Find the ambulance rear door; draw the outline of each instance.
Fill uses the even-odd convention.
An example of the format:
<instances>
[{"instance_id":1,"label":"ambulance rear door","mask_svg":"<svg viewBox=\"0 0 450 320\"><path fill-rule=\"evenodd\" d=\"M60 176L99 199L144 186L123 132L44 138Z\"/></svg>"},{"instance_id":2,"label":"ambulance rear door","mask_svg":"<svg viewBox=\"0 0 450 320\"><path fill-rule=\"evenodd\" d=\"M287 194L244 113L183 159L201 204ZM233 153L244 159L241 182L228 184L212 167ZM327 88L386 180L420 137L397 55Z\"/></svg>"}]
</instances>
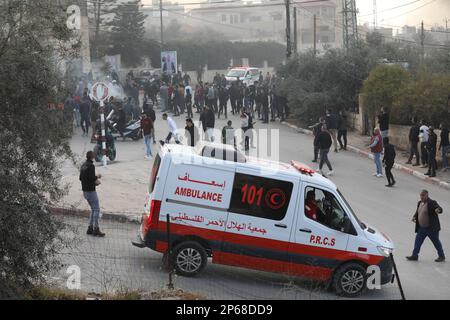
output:
<instances>
[{"instance_id":1,"label":"ambulance rear door","mask_svg":"<svg viewBox=\"0 0 450 320\"><path fill-rule=\"evenodd\" d=\"M212 164L207 166L200 164L172 162L169 172L161 210L161 215L165 217L169 213L171 224L171 230L174 234L174 238L182 236L193 236L201 238L207 242L213 251L213 259L215 263L220 256L214 253L222 248L221 246L228 214L227 210L229 205L234 176L234 166L228 166L224 165L218 166Z\"/></svg>"}]
</instances>

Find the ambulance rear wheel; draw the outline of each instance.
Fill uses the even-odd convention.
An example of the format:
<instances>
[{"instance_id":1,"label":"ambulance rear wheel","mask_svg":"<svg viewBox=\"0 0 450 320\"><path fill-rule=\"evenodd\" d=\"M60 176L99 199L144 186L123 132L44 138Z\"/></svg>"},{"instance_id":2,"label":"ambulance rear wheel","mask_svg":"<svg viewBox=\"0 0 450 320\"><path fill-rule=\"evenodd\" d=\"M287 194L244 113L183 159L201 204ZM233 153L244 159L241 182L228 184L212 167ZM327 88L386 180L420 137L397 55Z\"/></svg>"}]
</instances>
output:
<instances>
[{"instance_id":1,"label":"ambulance rear wheel","mask_svg":"<svg viewBox=\"0 0 450 320\"><path fill-rule=\"evenodd\" d=\"M366 269L362 265L355 263L349 263L342 266L337 269L334 275L333 282L333 287L336 293L340 296L346 297L350 297L350 298L359 296L363 292L366 287Z\"/></svg>"},{"instance_id":2,"label":"ambulance rear wheel","mask_svg":"<svg viewBox=\"0 0 450 320\"><path fill-rule=\"evenodd\" d=\"M177 274L187 277L194 277L199 273L206 267L207 261L207 255L206 251L199 243L192 241L187 241L179 244L173 249L172 258L172 264L174 267Z\"/></svg>"}]
</instances>

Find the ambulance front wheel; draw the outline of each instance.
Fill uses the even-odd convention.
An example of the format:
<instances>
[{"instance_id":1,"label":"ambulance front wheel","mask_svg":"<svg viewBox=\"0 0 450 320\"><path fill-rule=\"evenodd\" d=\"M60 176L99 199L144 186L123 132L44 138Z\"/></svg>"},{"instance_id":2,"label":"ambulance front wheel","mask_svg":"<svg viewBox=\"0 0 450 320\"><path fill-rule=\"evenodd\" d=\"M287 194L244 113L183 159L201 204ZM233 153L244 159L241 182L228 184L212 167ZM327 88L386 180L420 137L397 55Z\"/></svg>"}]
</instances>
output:
<instances>
[{"instance_id":1,"label":"ambulance front wheel","mask_svg":"<svg viewBox=\"0 0 450 320\"><path fill-rule=\"evenodd\" d=\"M173 249L172 258L172 264L174 267L177 274L187 277L193 277L200 273L206 266L207 262L207 255L206 251L199 243L192 241L187 241L179 244Z\"/></svg>"},{"instance_id":2,"label":"ambulance front wheel","mask_svg":"<svg viewBox=\"0 0 450 320\"><path fill-rule=\"evenodd\" d=\"M350 298L359 296L363 292L366 287L366 269L361 265L357 263L348 263L338 268L335 273L333 279L333 287L337 295Z\"/></svg>"}]
</instances>

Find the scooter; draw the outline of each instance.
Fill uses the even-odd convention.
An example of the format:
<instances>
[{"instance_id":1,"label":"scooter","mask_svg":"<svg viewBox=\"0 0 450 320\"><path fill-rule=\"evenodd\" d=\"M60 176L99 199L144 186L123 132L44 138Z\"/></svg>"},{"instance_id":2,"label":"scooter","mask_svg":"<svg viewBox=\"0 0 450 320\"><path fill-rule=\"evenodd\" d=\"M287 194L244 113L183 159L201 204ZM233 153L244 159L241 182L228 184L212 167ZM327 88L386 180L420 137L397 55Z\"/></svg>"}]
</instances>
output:
<instances>
[{"instance_id":1,"label":"scooter","mask_svg":"<svg viewBox=\"0 0 450 320\"><path fill-rule=\"evenodd\" d=\"M118 123L116 117L114 117L114 111L113 109L109 115L108 115L107 119L110 121L111 125L111 133L115 140L116 139L120 137L121 137L125 139L127 138L131 138L132 140L137 141L141 139L142 137L142 133L140 120L132 120L127 123L123 132L121 133L118 128Z\"/></svg>"}]
</instances>

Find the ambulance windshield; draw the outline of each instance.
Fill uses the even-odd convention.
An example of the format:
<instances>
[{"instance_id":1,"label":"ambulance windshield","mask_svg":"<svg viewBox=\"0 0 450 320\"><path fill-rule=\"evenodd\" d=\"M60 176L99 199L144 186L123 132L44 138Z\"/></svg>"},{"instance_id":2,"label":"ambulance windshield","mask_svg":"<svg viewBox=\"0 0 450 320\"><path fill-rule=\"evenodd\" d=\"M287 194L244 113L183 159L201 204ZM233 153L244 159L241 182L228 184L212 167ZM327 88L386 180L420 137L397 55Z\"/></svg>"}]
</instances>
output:
<instances>
[{"instance_id":1,"label":"ambulance windshield","mask_svg":"<svg viewBox=\"0 0 450 320\"><path fill-rule=\"evenodd\" d=\"M364 223L360 221L350 205L346 199L340 191L339 188L337 191L339 194L341 198L345 203L345 204L350 211L352 215L357 222L360 227L361 227L364 231L367 227Z\"/></svg>"}]
</instances>

